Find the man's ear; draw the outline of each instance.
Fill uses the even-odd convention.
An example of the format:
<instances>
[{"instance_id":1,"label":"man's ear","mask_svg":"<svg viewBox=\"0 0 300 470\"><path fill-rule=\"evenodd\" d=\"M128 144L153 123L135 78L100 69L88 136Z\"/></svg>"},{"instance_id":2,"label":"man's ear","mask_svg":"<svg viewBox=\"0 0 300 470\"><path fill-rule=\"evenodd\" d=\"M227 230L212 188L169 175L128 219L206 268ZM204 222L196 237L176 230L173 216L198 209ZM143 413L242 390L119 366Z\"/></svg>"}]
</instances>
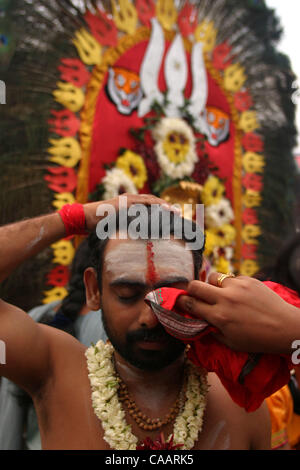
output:
<instances>
[{"instance_id":1,"label":"man's ear","mask_svg":"<svg viewBox=\"0 0 300 470\"><path fill-rule=\"evenodd\" d=\"M97 275L95 269L91 267L90 267L85 270L84 275L84 281L86 292L86 304L90 310L94 310L96 311L100 309L101 307L101 296L99 291Z\"/></svg>"}]
</instances>

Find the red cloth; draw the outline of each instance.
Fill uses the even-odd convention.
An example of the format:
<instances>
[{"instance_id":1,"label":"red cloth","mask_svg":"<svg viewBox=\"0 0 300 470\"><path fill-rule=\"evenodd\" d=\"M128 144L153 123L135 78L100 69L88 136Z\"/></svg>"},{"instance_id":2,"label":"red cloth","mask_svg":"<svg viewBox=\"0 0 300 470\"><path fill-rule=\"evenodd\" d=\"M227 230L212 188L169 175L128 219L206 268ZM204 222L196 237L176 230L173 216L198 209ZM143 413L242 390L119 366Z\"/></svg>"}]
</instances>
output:
<instances>
[{"instance_id":1,"label":"red cloth","mask_svg":"<svg viewBox=\"0 0 300 470\"><path fill-rule=\"evenodd\" d=\"M256 354L257 364L251 367L249 373L245 367L246 363L251 364L254 355L243 352L238 352L217 341L211 333L216 332L216 328L208 325L200 334L188 339L184 339L182 333L174 334L174 330L166 328L169 333L190 344L191 348L188 354L189 359L195 364L204 368L209 372L216 373L233 400L247 411L254 411L262 404L263 400L288 383L292 366L289 355ZM155 291L161 307L174 312L186 318L192 318L183 312L179 312L174 306L178 297L183 294L187 295L187 292L172 288L162 288ZM300 308L300 297L294 292L278 284L271 282L264 283L287 302ZM244 380L240 380L242 371L244 371ZM186 324L183 319L183 325L186 330Z\"/></svg>"},{"instance_id":2,"label":"red cloth","mask_svg":"<svg viewBox=\"0 0 300 470\"><path fill-rule=\"evenodd\" d=\"M76 203L71 204L67 204L62 207L58 212L65 226L66 236L75 235L87 235L86 227L85 214L82 204Z\"/></svg>"}]
</instances>

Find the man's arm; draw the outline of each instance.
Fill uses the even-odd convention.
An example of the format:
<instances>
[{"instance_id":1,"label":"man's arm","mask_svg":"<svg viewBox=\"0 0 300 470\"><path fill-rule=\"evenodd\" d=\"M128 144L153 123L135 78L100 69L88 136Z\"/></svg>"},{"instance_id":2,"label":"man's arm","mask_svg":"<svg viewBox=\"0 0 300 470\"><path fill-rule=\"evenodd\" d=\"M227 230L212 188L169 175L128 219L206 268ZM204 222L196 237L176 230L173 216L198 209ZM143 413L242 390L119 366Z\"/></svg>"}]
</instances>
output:
<instances>
[{"instance_id":1,"label":"man's arm","mask_svg":"<svg viewBox=\"0 0 300 470\"><path fill-rule=\"evenodd\" d=\"M5 346L6 358L6 364L0 364L0 375L5 376L19 385L30 393L38 389L49 376L52 369L49 341L47 334L47 327L37 324L26 314L16 307L0 300L0 339ZM0 280L2 281L19 265L53 243L66 236L65 227L61 217L58 213L51 214L9 225L0 228ZM121 198L116 198L108 201L85 204L83 207L85 216L86 229L89 231L94 230L101 217L97 216L97 210L101 204L109 204L118 210ZM162 204L167 205L164 201L153 196L147 195L127 195L127 206L134 204Z\"/></svg>"},{"instance_id":2,"label":"man's arm","mask_svg":"<svg viewBox=\"0 0 300 470\"><path fill-rule=\"evenodd\" d=\"M177 302L178 307L196 317L204 319L219 329L220 334L215 336L232 349L249 352L257 352L290 354L293 350L292 343L296 340L300 340L300 309L286 302L261 282L255 279L242 276L234 278L226 278L223 282L221 287L216 286L220 273L211 273L208 283L193 280L188 287L189 296L181 296Z\"/></svg>"}]
</instances>

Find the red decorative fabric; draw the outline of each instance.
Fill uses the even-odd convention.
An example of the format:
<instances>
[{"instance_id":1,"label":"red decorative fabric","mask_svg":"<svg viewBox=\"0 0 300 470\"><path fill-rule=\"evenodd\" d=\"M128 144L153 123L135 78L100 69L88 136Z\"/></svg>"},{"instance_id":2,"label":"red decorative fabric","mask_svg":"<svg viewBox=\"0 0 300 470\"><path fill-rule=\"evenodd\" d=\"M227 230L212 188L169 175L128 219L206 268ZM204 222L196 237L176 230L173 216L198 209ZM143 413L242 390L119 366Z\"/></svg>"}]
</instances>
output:
<instances>
[{"instance_id":1,"label":"red decorative fabric","mask_svg":"<svg viewBox=\"0 0 300 470\"><path fill-rule=\"evenodd\" d=\"M248 208L243 211L242 218L244 224L256 225L259 223L258 220L257 212L252 208Z\"/></svg>"},{"instance_id":2,"label":"red decorative fabric","mask_svg":"<svg viewBox=\"0 0 300 470\"><path fill-rule=\"evenodd\" d=\"M60 211L57 211L60 215L65 226L66 234L67 236L72 235L87 235L85 224L85 215L84 210L82 204L75 203L73 204L68 204L64 205Z\"/></svg>"},{"instance_id":3,"label":"red decorative fabric","mask_svg":"<svg viewBox=\"0 0 300 470\"><path fill-rule=\"evenodd\" d=\"M105 175L105 165L109 165L117 159L121 148L135 149L136 141L128 129L144 127L144 122L135 109L130 115L122 115L107 95L106 88L108 73L105 73L103 85L98 94L91 139L91 150L89 170L89 184L88 191L92 193ZM208 154L210 161L216 164L219 169L218 177L225 180L226 194L229 199L233 201L233 189L232 185L234 169L234 150L236 131L234 122L231 118L229 138L217 147L212 146L206 140L204 152ZM111 65L115 67L121 67L139 74L140 69L149 41L141 41L128 50ZM220 88L216 80L207 71L208 90L207 106L216 107L231 116L231 110L225 94ZM171 45L171 41L166 41L166 47L158 79L158 87L161 92L165 92L167 88L164 72L166 55ZM191 67L188 67L188 78L184 93L186 98L190 98L193 87L193 83ZM186 52L187 60L190 64L191 53ZM153 141L148 144L153 147Z\"/></svg>"},{"instance_id":4,"label":"red decorative fabric","mask_svg":"<svg viewBox=\"0 0 300 470\"><path fill-rule=\"evenodd\" d=\"M262 152L264 149L264 143L261 137L258 135L254 133L248 133L246 134L245 134L242 140L242 144L244 148L246 151L255 152Z\"/></svg>"},{"instance_id":5,"label":"red decorative fabric","mask_svg":"<svg viewBox=\"0 0 300 470\"><path fill-rule=\"evenodd\" d=\"M197 26L198 20L197 9L192 5L188 2L187 2L182 9L179 14L178 19L178 25L181 33L183 37L187 37L192 34L193 34Z\"/></svg>"},{"instance_id":6,"label":"red decorative fabric","mask_svg":"<svg viewBox=\"0 0 300 470\"><path fill-rule=\"evenodd\" d=\"M242 182L243 184L247 189L259 192L261 192L263 188L263 181L262 176L257 174L252 173L248 173L243 177Z\"/></svg>"},{"instance_id":7,"label":"red decorative fabric","mask_svg":"<svg viewBox=\"0 0 300 470\"><path fill-rule=\"evenodd\" d=\"M100 44L107 46L113 46L113 47L117 45L118 37L118 32L115 24L113 20L109 18L106 14L98 9L95 16L89 10L85 15L85 20L88 24L93 35Z\"/></svg>"},{"instance_id":8,"label":"red decorative fabric","mask_svg":"<svg viewBox=\"0 0 300 470\"><path fill-rule=\"evenodd\" d=\"M283 355L263 354L255 358L253 354L234 351L217 341L212 334L218 330L214 327L208 325L201 333L192 338L184 339L182 334L175 335L173 330L169 329L167 331L191 346L188 356L193 363L204 368L209 372L216 373L233 400L240 406L244 408L249 412L254 411L262 404L263 400L288 383L292 366L289 356ZM160 300L160 306L183 317L183 329L186 330L187 326L184 318L193 318L174 307L179 295L188 295L185 291L172 288L162 288L154 292ZM300 299L296 293L278 284L271 282L265 282L265 284L287 302L300 308ZM254 367L250 367L250 373L245 366L251 364L253 358L259 360Z\"/></svg>"},{"instance_id":9,"label":"red decorative fabric","mask_svg":"<svg viewBox=\"0 0 300 470\"><path fill-rule=\"evenodd\" d=\"M79 130L80 126L80 120L76 116L76 115L69 110L65 109L59 111L51 110L51 114L55 117L53 119L49 119L47 123L51 125L50 132L55 133L61 136L66 137L75 136Z\"/></svg>"},{"instance_id":10,"label":"red decorative fabric","mask_svg":"<svg viewBox=\"0 0 300 470\"><path fill-rule=\"evenodd\" d=\"M156 11L155 8L155 4L153 0L136 0L136 3L135 3L139 18L142 24L150 28L151 26L151 19L156 16L155 15Z\"/></svg>"},{"instance_id":11,"label":"red decorative fabric","mask_svg":"<svg viewBox=\"0 0 300 470\"><path fill-rule=\"evenodd\" d=\"M49 188L58 193L68 192L72 192L76 189L77 183L77 176L73 168L63 167L47 167L47 171L51 174L46 174L43 179L46 181Z\"/></svg>"},{"instance_id":12,"label":"red decorative fabric","mask_svg":"<svg viewBox=\"0 0 300 470\"><path fill-rule=\"evenodd\" d=\"M257 245L251 244L243 244L242 247L241 253L243 258L254 260L258 259L257 258Z\"/></svg>"},{"instance_id":13,"label":"red decorative fabric","mask_svg":"<svg viewBox=\"0 0 300 470\"><path fill-rule=\"evenodd\" d=\"M67 266L57 266L51 270L47 275L47 285L50 285L58 287L63 287L67 285L69 281L70 276L70 272Z\"/></svg>"},{"instance_id":14,"label":"red decorative fabric","mask_svg":"<svg viewBox=\"0 0 300 470\"><path fill-rule=\"evenodd\" d=\"M58 68L61 74L61 79L71 83L75 86L80 88L88 83L91 75L88 71L83 63L79 59L73 58L61 58L61 64Z\"/></svg>"},{"instance_id":15,"label":"red decorative fabric","mask_svg":"<svg viewBox=\"0 0 300 470\"><path fill-rule=\"evenodd\" d=\"M215 48L213 52L213 63L214 67L220 70L225 70L232 62L231 50L232 50L231 46L226 42L225 42L215 47Z\"/></svg>"},{"instance_id":16,"label":"red decorative fabric","mask_svg":"<svg viewBox=\"0 0 300 470\"><path fill-rule=\"evenodd\" d=\"M235 94L234 99L235 107L241 112L245 111L249 109L253 106L253 101L251 96L248 91L240 91Z\"/></svg>"}]
</instances>

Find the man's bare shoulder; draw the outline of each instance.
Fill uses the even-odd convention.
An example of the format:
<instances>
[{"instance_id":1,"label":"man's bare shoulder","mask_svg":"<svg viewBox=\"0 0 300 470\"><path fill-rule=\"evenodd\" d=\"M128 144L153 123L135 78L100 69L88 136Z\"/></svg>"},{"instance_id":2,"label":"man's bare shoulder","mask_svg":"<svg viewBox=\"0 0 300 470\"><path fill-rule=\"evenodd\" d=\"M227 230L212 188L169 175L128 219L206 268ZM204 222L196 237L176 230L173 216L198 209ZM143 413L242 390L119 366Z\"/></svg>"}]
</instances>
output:
<instances>
[{"instance_id":1,"label":"man's bare shoulder","mask_svg":"<svg viewBox=\"0 0 300 470\"><path fill-rule=\"evenodd\" d=\"M207 443L207 448L248 449L270 449L270 417L266 405L264 404L254 412L249 413L234 402L216 374L210 373L208 376L209 389L205 422L205 426L210 436L215 436L215 442Z\"/></svg>"},{"instance_id":2,"label":"man's bare shoulder","mask_svg":"<svg viewBox=\"0 0 300 470\"><path fill-rule=\"evenodd\" d=\"M45 336L49 345L50 350L52 359L59 362L62 357L64 361L67 360L71 353L82 356L87 348L81 343L72 335L61 330L44 324L38 324L41 331ZM74 357L70 360L74 361Z\"/></svg>"}]
</instances>

